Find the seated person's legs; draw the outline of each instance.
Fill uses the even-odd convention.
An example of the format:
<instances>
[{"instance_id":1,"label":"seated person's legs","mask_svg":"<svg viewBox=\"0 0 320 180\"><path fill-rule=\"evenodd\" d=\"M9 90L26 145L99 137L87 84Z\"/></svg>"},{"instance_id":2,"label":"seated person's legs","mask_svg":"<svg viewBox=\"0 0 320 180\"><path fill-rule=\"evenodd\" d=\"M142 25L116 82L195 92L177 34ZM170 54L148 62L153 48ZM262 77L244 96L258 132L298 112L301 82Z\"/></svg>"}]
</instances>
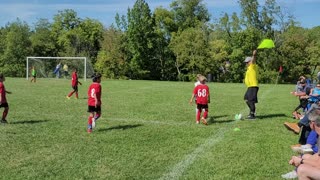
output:
<instances>
[{"instance_id":1,"label":"seated person's legs","mask_svg":"<svg viewBox=\"0 0 320 180\"><path fill-rule=\"evenodd\" d=\"M320 180L320 169L318 169L314 167L307 165L303 164L299 166L297 170L298 175L299 179L307 179Z\"/></svg>"}]
</instances>

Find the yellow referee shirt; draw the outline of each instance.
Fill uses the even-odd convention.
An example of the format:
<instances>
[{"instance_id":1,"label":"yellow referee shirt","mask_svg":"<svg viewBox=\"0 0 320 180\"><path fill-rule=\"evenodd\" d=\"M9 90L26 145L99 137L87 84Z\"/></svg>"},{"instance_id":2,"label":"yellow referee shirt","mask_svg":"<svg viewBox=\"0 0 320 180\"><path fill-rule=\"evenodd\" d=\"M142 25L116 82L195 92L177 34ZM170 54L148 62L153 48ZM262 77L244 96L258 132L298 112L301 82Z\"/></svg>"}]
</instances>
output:
<instances>
[{"instance_id":1,"label":"yellow referee shirt","mask_svg":"<svg viewBox=\"0 0 320 180\"><path fill-rule=\"evenodd\" d=\"M245 83L247 87L257 87L258 85L257 74L258 76L258 66L255 64L250 64L247 69L245 76Z\"/></svg>"}]
</instances>

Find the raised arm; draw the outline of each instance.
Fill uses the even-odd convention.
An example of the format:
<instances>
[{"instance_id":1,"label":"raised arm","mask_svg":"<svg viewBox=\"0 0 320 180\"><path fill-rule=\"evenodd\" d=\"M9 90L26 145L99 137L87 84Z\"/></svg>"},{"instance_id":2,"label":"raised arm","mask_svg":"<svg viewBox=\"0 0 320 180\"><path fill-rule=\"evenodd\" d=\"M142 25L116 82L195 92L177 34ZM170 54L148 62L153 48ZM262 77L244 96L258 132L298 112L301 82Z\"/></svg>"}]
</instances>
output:
<instances>
[{"instance_id":1,"label":"raised arm","mask_svg":"<svg viewBox=\"0 0 320 180\"><path fill-rule=\"evenodd\" d=\"M253 50L252 61L251 61L254 65L256 62L256 58L257 50Z\"/></svg>"}]
</instances>

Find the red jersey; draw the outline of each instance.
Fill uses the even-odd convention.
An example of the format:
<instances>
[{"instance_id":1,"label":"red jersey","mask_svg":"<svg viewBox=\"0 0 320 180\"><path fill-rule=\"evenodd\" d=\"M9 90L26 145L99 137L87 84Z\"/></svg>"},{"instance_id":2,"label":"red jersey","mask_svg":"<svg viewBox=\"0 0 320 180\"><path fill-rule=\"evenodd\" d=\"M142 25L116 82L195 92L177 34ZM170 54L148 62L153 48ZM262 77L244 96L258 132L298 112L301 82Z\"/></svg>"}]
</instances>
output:
<instances>
[{"instance_id":1,"label":"red jersey","mask_svg":"<svg viewBox=\"0 0 320 180\"><path fill-rule=\"evenodd\" d=\"M5 87L3 83L4 82L0 82L0 88L1 98L1 102L0 103L7 103L6 96L6 92Z\"/></svg>"},{"instance_id":2,"label":"red jersey","mask_svg":"<svg viewBox=\"0 0 320 180\"><path fill-rule=\"evenodd\" d=\"M88 90L88 105L91 106L95 106L96 104L96 103L95 96L97 100L97 106L101 106L101 87L100 83L94 82L90 85L90 86Z\"/></svg>"},{"instance_id":3,"label":"red jersey","mask_svg":"<svg viewBox=\"0 0 320 180\"><path fill-rule=\"evenodd\" d=\"M73 72L72 75L72 86L77 86L78 84L78 77L76 72Z\"/></svg>"},{"instance_id":4,"label":"red jersey","mask_svg":"<svg viewBox=\"0 0 320 180\"><path fill-rule=\"evenodd\" d=\"M196 102L198 104L208 104L209 91L209 87L205 84L200 84L196 86L193 91L193 94L197 97Z\"/></svg>"}]
</instances>

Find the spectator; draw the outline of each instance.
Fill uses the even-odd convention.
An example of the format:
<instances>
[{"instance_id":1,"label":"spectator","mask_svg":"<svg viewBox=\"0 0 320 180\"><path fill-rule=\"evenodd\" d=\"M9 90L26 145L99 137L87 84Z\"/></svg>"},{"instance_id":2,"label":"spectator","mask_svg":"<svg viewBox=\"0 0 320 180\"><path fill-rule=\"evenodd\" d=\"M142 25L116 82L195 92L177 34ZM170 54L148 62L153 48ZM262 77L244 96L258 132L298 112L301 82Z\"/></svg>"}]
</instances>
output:
<instances>
[{"instance_id":1,"label":"spectator","mask_svg":"<svg viewBox=\"0 0 320 180\"><path fill-rule=\"evenodd\" d=\"M314 177L320 177L320 163L319 152L316 153L312 155L308 154L305 154L301 156L292 156L291 161L290 159L289 164L295 166L295 170L283 175L282 174L282 178L289 179L293 179L299 177L299 179L314 179ZM313 116L310 122L310 126L316 133L318 137L320 133L320 115L315 115L317 116ZM317 147L318 149L320 144L319 141L319 137L317 140ZM309 171L308 168L313 169L313 171ZM305 168L302 164L303 164L307 165L306 166ZM305 178L308 177L310 178Z\"/></svg>"},{"instance_id":2,"label":"spectator","mask_svg":"<svg viewBox=\"0 0 320 180\"><path fill-rule=\"evenodd\" d=\"M292 92L290 93L299 98L299 104L294 110L292 114L297 118L298 114L299 114L298 111L301 107L304 111L307 107L308 103L308 98L311 90L310 86L307 85L305 80L303 79L301 79L298 86L298 91Z\"/></svg>"},{"instance_id":3,"label":"spectator","mask_svg":"<svg viewBox=\"0 0 320 180\"><path fill-rule=\"evenodd\" d=\"M289 163L297 168L297 177L300 179L305 179L309 180L314 179L320 179L320 156L319 152L312 155L306 154L301 157L297 156L292 156L291 161L290 159ZM320 135L320 116L318 116L315 121L311 124L318 135ZM320 143L317 144L319 149L319 145ZM318 142L319 142L319 138L318 137Z\"/></svg>"},{"instance_id":4,"label":"spectator","mask_svg":"<svg viewBox=\"0 0 320 180\"><path fill-rule=\"evenodd\" d=\"M302 127L302 131L300 136L299 143L300 144L304 145L306 143L307 139L308 136L311 130L309 125L309 121L310 117L316 115L320 115L320 109L319 111L320 103L320 102L317 103L312 105L309 111L307 111L305 115L298 123L294 123L286 122L284 124L288 129L293 131L297 134L299 134Z\"/></svg>"}]
</instances>

